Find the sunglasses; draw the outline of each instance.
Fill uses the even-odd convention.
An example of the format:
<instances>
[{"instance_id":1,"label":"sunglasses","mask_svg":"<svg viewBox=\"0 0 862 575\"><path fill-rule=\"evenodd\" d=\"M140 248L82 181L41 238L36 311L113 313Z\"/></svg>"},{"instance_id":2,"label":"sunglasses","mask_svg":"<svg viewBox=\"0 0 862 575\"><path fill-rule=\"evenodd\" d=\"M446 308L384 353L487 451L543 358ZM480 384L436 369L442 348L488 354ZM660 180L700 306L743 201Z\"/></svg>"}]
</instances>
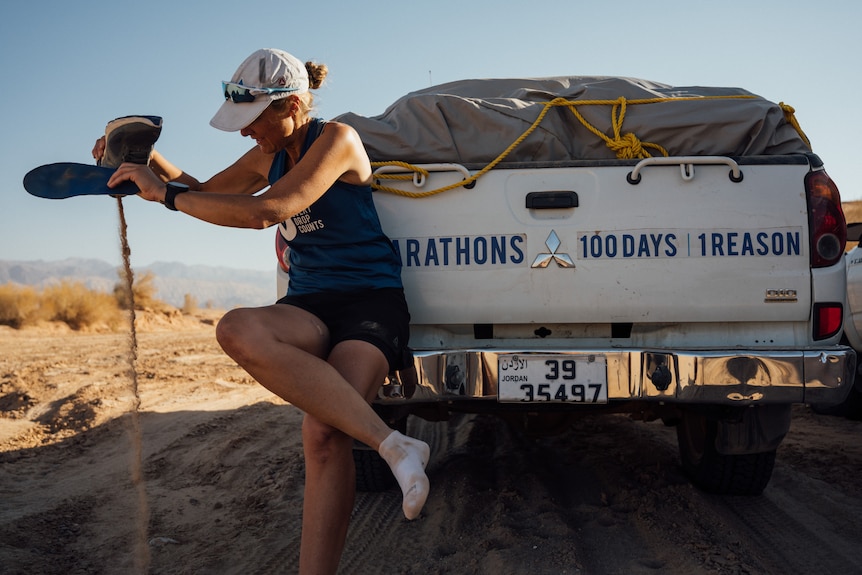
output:
<instances>
[{"instance_id":1,"label":"sunglasses","mask_svg":"<svg viewBox=\"0 0 862 575\"><path fill-rule=\"evenodd\" d=\"M225 100L231 100L235 103L244 103L253 102L258 95L286 92L295 92L298 88L263 88L247 87L237 83L229 82L222 82L222 86L224 94Z\"/></svg>"}]
</instances>

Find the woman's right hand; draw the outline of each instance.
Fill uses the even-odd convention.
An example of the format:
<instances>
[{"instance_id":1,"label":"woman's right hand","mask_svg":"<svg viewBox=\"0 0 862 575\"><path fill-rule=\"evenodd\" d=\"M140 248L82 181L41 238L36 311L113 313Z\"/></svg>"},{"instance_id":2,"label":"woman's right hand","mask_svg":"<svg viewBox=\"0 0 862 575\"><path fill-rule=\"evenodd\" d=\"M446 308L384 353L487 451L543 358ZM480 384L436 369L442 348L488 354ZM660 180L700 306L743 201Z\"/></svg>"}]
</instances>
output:
<instances>
[{"instance_id":1,"label":"woman's right hand","mask_svg":"<svg viewBox=\"0 0 862 575\"><path fill-rule=\"evenodd\" d=\"M109 179L107 183L109 188L115 187L124 181L131 181L138 187L139 191L138 195L143 198L149 201L164 202L164 198L166 190L165 184L148 166L134 163L125 162L119 166Z\"/></svg>"}]
</instances>

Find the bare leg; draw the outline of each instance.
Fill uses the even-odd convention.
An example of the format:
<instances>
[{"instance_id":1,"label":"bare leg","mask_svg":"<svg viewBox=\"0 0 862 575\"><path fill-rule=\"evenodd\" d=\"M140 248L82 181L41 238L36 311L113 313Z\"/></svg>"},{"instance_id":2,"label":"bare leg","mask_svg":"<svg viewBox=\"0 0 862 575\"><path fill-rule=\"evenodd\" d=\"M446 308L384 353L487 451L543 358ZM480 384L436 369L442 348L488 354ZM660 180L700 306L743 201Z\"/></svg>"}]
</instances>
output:
<instances>
[{"instance_id":1,"label":"bare leg","mask_svg":"<svg viewBox=\"0 0 862 575\"><path fill-rule=\"evenodd\" d=\"M300 573L335 573L341 556L355 499L355 470L352 453L353 439L335 428L320 422L310 415L306 415L303 424L303 441L306 463L306 478L303 515L303 525L300 558ZM362 396L373 398L387 371L387 360L376 347L361 341L347 341L336 346L328 361L352 383Z\"/></svg>"},{"instance_id":2,"label":"bare leg","mask_svg":"<svg viewBox=\"0 0 862 575\"><path fill-rule=\"evenodd\" d=\"M307 415L303 425L303 441L306 471L299 568L299 574L336 573L346 539L349 522L355 499L355 471L352 455L352 438L331 427L319 423ZM327 438L325 429L331 432Z\"/></svg>"},{"instance_id":3,"label":"bare leg","mask_svg":"<svg viewBox=\"0 0 862 575\"><path fill-rule=\"evenodd\" d=\"M322 359L328 347L328 333L325 326L312 314L289 305L275 305L261 308L244 308L229 311L218 324L216 334L219 342L225 352L266 388L324 424L330 425L376 449L392 431L377 415L363 396L331 365Z\"/></svg>"}]
</instances>

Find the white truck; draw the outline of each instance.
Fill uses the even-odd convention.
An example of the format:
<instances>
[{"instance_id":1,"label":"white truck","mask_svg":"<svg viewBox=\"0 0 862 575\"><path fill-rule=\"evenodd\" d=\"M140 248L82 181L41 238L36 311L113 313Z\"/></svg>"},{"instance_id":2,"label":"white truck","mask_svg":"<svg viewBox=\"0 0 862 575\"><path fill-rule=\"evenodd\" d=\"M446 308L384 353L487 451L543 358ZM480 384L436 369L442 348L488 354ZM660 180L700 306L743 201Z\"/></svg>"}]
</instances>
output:
<instances>
[{"instance_id":1,"label":"white truck","mask_svg":"<svg viewBox=\"0 0 862 575\"><path fill-rule=\"evenodd\" d=\"M348 114L335 118L357 128L376 167L376 203L383 226L401 255L417 372L390 376L374 406L393 426L402 426L409 415L440 421L453 412L490 413L527 426L549 429L588 412L627 413L642 420L660 419L677 426L681 463L695 485L718 494L758 494L768 485L778 446L789 429L792 404L834 404L842 401L854 383L855 352L841 343L845 301L845 225L839 194L793 117L793 110L735 88L673 87L637 79L609 77L567 77L536 79L462 81L410 93L374 119ZM376 486L374 460L360 456L358 473L367 489Z\"/></svg>"}]
</instances>

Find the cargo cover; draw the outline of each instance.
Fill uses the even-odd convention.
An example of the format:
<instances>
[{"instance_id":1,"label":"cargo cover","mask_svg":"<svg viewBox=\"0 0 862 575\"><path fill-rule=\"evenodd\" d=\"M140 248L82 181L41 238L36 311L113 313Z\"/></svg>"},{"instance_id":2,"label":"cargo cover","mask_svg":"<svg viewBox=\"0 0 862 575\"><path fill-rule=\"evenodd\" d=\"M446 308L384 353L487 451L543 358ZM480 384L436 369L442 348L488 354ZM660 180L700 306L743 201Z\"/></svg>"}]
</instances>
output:
<instances>
[{"instance_id":1,"label":"cargo cover","mask_svg":"<svg viewBox=\"0 0 862 575\"><path fill-rule=\"evenodd\" d=\"M533 124L545 108L556 100L539 127L505 157L508 162L556 161L640 157L637 153L623 155L644 148L651 157L663 154L645 144L659 146L670 155L727 155L734 156L779 155L811 151L803 137L787 119L793 109L770 102L743 89L715 87L676 87L641 79L597 76L540 78L461 80L409 93L395 102L380 115L368 118L350 112L334 119L352 125L360 134L372 161L402 161L416 163L451 162L463 164L490 163ZM566 102L571 102L584 121L578 118ZM610 143L587 127L608 137Z\"/></svg>"}]
</instances>

